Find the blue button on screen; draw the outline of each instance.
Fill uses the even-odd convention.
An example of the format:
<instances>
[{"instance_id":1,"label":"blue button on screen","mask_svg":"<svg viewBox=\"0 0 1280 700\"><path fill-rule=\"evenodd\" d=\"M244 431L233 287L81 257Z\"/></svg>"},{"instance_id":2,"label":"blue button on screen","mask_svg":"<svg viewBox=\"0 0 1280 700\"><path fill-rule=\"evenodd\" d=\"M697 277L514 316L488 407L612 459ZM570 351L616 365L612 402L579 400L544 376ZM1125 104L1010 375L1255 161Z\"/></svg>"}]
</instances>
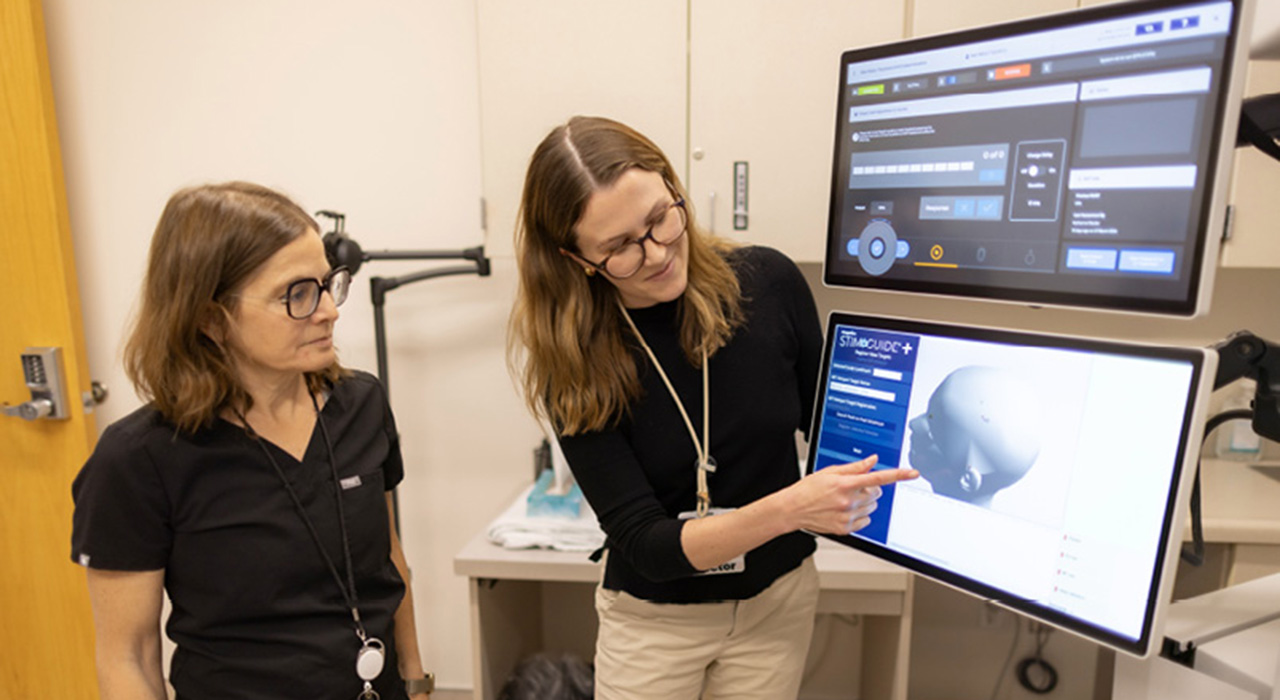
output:
<instances>
[{"instance_id":1,"label":"blue button on screen","mask_svg":"<svg viewBox=\"0 0 1280 700\"><path fill-rule=\"evenodd\" d=\"M1119 271L1128 272L1169 275L1173 273L1176 256L1174 251L1168 250L1121 250L1119 260Z\"/></svg>"},{"instance_id":2,"label":"blue button on screen","mask_svg":"<svg viewBox=\"0 0 1280 700\"><path fill-rule=\"evenodd\" d=\"M1003 201L1001 197L985 197L977 199L977 217L984 219L999 219L1001 215Z\"/></svg>"},{"instance_id":3,"label":"blue button on screen","mask_svg":"<svg viewBox=\"0 0 1280 700\"><path fill-rule=\"evenodd\" d=\"M1068 248L1066 266L1071 269L1112 271L1116 268L1118 253L1115 249L1081 248Z\"/></svg>"}]
</instances>

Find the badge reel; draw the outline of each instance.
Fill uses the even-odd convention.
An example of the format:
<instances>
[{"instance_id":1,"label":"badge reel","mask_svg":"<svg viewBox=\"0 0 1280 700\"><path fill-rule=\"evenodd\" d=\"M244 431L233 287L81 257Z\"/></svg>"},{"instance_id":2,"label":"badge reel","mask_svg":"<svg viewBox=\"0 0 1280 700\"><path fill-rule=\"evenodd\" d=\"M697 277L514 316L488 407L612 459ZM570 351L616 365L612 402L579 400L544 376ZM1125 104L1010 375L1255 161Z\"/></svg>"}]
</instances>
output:
<instances>
[{"instance_id":1,"label":"badge reel","mask_svg":"<svg viewBox=\"0 0 1280 700\"><path fill-rule=\"evenodd\" d=\"M363 644L357 655L356 664L356 671L359 678L364 681L364 690L358 695L357 700L380 700L380 694L373 689L371 681L377 678L383 670L385 659L384 646L380 639L372 636L363 640Z\"/></svg>"}]
</instances>

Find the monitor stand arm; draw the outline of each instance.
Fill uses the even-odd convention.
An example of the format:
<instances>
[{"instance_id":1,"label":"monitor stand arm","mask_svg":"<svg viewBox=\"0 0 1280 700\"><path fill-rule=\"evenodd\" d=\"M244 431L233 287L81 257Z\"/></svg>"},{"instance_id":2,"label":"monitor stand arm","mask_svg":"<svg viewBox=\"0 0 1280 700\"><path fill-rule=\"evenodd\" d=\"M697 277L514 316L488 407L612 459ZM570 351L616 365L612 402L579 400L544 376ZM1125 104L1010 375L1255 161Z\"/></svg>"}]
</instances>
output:
<instances>
[{"instance_id":1,"label":"monitor stand arm","mask_svg":"<svg viewBox=\"0 0 1280 700\"><path fill-rule=\"evenodd\" d=\"M1257 386L1253 402L1252 429L1259 435L1272 441L1280 441L1280 346L1257 336L1251 332L1242 330L1234 333L1224 340L1212 346L1219 356L1219 363L1214 385L1215 391L1239 379L1246 378L1255 380Z\"/></svg>"},{"instance_id":2,"label":"monitor stand arm","mask_svg":"<svg viewBox=\"0 0 1280 700\"><path fill-rule=\"evenodd\" d=\"M1248 98L1243 101L1237 135L1236 147L1254 146L1274 159L1280 160L1280 147L1275 139L1280 135L1280 92Z\"/></svg>"},{"instance_id":3,"label":"monitor stand arm","mask_svg":"<svg viewBox=\"0 0 1280 700\"><path fill-rule=\"evenodd\" d=\"M1251 418L1254 433L1271 440L1280 440L1280 367L1280 346L1243 329L1210 347L1220 356L1213 389L1220 389L1237 380L1247 378L1255 380L1257 386L1251 410L1229 411L1209 419L1206 434L1228 419ZM1167 629L1160 656L1193 668L1196 648L1203 643L1280 616L1269 604L1262 615L1252 615L1247 623L1220 624L1217 620L1203 628L1191 627L1179 630ZM1190 556L1184 551L1183 558L1198 565L1203 555L1203 542L1200 530L1199 473L1198 467L1192 497L1192 524L1196 553ZM1226 592L1221 591L1195 599L1199 601L1215 600ZM1272 577L1271 586L1280 586L1280 574Z\"/></svg>"}]
</instances>

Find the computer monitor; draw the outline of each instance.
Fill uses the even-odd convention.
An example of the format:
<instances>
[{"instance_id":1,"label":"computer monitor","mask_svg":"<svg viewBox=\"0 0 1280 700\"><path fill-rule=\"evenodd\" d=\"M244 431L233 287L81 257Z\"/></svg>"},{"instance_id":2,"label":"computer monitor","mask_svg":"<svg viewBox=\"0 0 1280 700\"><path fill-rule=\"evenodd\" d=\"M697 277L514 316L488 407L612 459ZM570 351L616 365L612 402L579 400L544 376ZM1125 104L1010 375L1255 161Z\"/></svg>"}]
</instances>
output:
<instances>
[{"instance_id":1,"label":"computer monitor","mask_svg":"<svg viewBox=\"0 0 1280 700\"><path fill-rule=\"evenodd\" d=\"M1012 23L844 52L842 57L824 282L831 286L976 297L1029 304L1080 307L1189 317L1207 311L1225 211L1249 40L1250 0L1144 0L1106 5Z\"/></svg>"},{"instance_id":2,"label":"computer monitor","mask_svg":"<svg viewBox=\"0 0 1280 700\"><path fill-rule=\"evenodd\" d=\"M807 466L809 472L878 454L878 469L912 467L922 476L884 489L869 526L853 534L828 537L958 589L1132 655L1145 656L1159 641L1163 612L1169 601L1189 492L1204 427L1203 414L1216 372L1217 354L1207 349L1162 347L832 312L829 317Z\"/></svg>"}]
</instances>

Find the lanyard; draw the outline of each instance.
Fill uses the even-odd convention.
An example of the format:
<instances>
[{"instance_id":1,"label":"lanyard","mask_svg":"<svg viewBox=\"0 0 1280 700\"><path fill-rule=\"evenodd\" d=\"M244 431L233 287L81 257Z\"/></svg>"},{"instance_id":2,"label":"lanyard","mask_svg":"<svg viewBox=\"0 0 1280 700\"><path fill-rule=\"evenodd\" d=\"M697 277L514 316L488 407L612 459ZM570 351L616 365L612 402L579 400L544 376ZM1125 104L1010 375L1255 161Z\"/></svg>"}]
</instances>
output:
<instances>
[{"instance_id":1,"label":"lanyard","mask_svg":"<svg viewBox=\"0 0 1280 700\"><path fill-rule=\"evenodd\" d=\"M361 649L357 655L357 673L364 682L365 690L359 697L377 699L377 692L373 691L370 682L381 673L383 658L383 644L380 639L368 636L361 620L358 609L358 596L342 497L342 488L337 471L332 442L314 394L311 398L316 414L316 419L325 443L334 489L347 579L345 584L334 562L325 548L313 523L295 490L261 438L252 428L243 414L237 410L236 414L268 460L288 493L297 513L301 518L352 614L356 634L361 643Z\"/></svg>"},{"instance_id":2,"label":"lanyard","mask_svg":"<svg viewBox=\"0 0 1280 700\"><path fill-rule=\"evenodd\" d=\"M625 306L619 300L619 306L623 316L643 347L663 381L678 409L685 423L697 454L696 468L697 482L697 514L699 518L704 517L710 509L711 501L707 479L707 473L716 471L716 463L709 453L709 407L710 401L708 359L704 348L702 356L703 400L703 437L700 441L684 406L658 359L631 318Z\"/></svg>"}]
</instances>

